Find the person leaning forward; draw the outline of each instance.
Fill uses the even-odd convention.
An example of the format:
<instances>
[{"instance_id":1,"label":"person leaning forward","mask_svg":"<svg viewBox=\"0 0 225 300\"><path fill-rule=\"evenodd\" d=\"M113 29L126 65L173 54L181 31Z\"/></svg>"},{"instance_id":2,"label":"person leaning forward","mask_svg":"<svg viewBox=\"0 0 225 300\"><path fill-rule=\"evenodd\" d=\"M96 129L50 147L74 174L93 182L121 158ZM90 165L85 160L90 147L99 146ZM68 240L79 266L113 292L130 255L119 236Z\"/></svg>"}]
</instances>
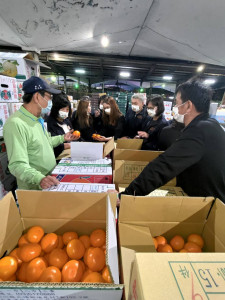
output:
<instances>
[{"instance_id":1,"label":"person leaning forward","mask_svg":"<svg viewBox=\"0 0 225 300\"><path fill-rule=\"evenodd\" d=\"M225 134L219 123L214 119L210 118L208 114L212 92L208 87L197 81L189 81L178 86L176 93L176 106L173 108L174 114L179 115L179 119L184 123L185 127L180 137L162 154L153 161L148 164L141 173L125 190L122 194L135 195L146 195L166 183L173 178L177 176L177 186L179 186L190 196L214 196L225 202Z\"/></svg>"},{"instance_id":2,"label":"person leaning forward","mask_svg":"<svg viewBox=\"0 0 225 300\"><path fill-rule=\"evenodd\" d=\"M24 93L23 100L23 104L6 122L3 129L3 133L8 155L9 163L8 167L11 173L16 177L19 190L20 189L27 189L31 190L48 188L59 183L59 181L54 177L49 175L54 168L56 164L53 148L66 141L72 141L74 138L70 131L64 135L62 135L51 137L45 128L44 121L41 117L41 113L48 105L51 100L53 94L60 94L61 91L51 88L45 81L38 77L33 76L23 83L23 89Z\"/></svg>"}]
</instances>

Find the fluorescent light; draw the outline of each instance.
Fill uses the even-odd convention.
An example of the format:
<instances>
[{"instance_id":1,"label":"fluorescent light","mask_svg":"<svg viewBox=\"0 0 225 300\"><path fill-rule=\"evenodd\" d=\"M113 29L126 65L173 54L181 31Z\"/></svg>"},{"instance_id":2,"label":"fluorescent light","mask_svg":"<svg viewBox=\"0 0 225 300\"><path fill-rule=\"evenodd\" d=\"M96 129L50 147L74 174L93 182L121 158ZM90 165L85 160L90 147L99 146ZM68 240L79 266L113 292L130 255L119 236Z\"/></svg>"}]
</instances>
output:
<instances>
[{"instance_id":1,"label":"fluorescent light","mask_svg":"<svg viewBox=\"0 0 225 300\"><path fill-rule=\"evenodd\" d=\"M205 65L199 65L197 69L197 72L201 72L205 69Z\"/></svg>"},{"instance_id":2,"label":"fluorescent light","mask_svg":"<svg viewBox=\"0 0 225 300\"><path fill-rule=\"evenodd\" d=\"M124 71L120 72L120 76L123 77L129 77L130 75L130 73L128 72L122 72Z\"/></svg>"},{"instance_id":3,"label":"fluorescent light","mask_svg":"<svg viewBox=\"0 0 225 300\"><path fill-rule=\"evenodd\" d=\"M164 84L162 84L162 88L165 88L166 85Z\"/></svg>"},{"instance_id":4,"label":"fluorescent light","mask_svg":"<svg viewBox=\"0 0 225 300\"><path fill-rule=\"evenodd\" d=\"M101 43L103 47L107 47L109 44L109 40L107 36L103 36L101 40Z\"/></svg>"},{"instance_id":5,"label":"fluorescent light","mask_svg":"<svg viewBox=\"0 0 225 300\"><path fill-rule=\"evenodd\" d=\"M56 76L51 76L51 80L52 82L56 82L56 78L57 80Z\"/></svg>"},{"instance_id":6,"label":"fluorescent light","mask_svg":"<svg viewBox=\"0 0 225 300\"><path fill-rule=\"evenodd\" d=\"M173 77L170 75L166 75L162 77L164 78L162 79L167 80L172 80Z\"/></svg>"},{"instance_id":7,"label":"fluorescent light","mask_svg":"<svg viewBox=\"0 0 225 300\"><path fill-rule=\"evenodd\" d=\"M58 53L54 53L54 57L57 61L59 58L59 54Z\"/></svg>"},{"instance_id":8,"label":"fluorescent light","mask_svg":"<svg viewBox=\"0 0 225 300\"><path fill-rule=\"evenodd\" d=\"M75 72L79 74L85 74L85 70L83 69L75 69Z\"/></svg>"},{"instance_id":9,"label":"fluorescent light","mask_svg":"<svg viewBox=\"0 0 225 300\"><path fill-rule=\"evenodd\" d=\"M217 81L214 79L206 79L203 83L207 85L210 85L215 83Z\"/></svg>"},{"instance_id":10,"label":"fluorescent light","mask_svg":"<svg viewBox=\"0 0 225 300\"><path fill-rule=\"evenodd\" d=\"M174 99L174 96L170 96L169 99Z\"/></svg>"}]
</instances>

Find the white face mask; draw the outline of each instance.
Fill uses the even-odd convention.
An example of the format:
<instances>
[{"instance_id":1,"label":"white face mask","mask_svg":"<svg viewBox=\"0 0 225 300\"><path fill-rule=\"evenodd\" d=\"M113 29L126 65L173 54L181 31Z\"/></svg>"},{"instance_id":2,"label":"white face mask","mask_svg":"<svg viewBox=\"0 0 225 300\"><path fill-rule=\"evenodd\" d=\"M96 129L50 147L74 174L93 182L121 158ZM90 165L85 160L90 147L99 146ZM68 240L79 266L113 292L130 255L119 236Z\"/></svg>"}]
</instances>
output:
<instances>
[{"instance_id":1,"label":"white face mask","mask_svg":"<svg viewBox=\"0 0 225 300\"><path fill-rule=\"evenodd\" d=\"M136 112L140 111L140 109L139 105L133 105L131 106L133 111Z\"/></svg>"},{"instance_id":2,"label":"white face mask","mask_svg":"<svg viewBox=\"0 0 225 300\"><path fill-rule=\"evenodd\" d=\"M103 110L103 105L101 103L99 106L100 111L101 110Z\"/></svg>"},{"instance_id":3,"label":"white face mask","mask_svg":"<svg viewBox=\"0 0 225 300\"><path fill-rule=\"evenodd\" d=\"M104 110L107 115L110 115L111 109L112 108L107 108Z\"/></svg>"},{"instance_id":4,"label":"white face mask","mask_svg":"<svg viewBox=\"0 0 225 300\"><path fill-rule=\"evenodd\" d=\"M184 103L178 106L173 107L172 111L173 113L173 117L176 121L180 123L184 123L184 117L186 114L180 114L179 115L178 108L186 103L185 101Z\"/></svg>"},{"instance_id":5,"label":"white face mask","mask_svg":"<svg viewBox=\"0 0 225 300\"><path fill-rule=\"evenodd\" d=\"M154 109L147 109L147 112L150 117L154 117L156 114L156 110Z\"/></svg>"},{"instance_id":6,"label":"white face mask","mask_svg":"<svg viewBox=\"0 0 225 300\"><path fill-rule=\"evenodd\" d=\"M64 119L68 118L68 114L70 113L63 111L59 111L59 117L64 120Z\"/></svg>"}]
</instances>

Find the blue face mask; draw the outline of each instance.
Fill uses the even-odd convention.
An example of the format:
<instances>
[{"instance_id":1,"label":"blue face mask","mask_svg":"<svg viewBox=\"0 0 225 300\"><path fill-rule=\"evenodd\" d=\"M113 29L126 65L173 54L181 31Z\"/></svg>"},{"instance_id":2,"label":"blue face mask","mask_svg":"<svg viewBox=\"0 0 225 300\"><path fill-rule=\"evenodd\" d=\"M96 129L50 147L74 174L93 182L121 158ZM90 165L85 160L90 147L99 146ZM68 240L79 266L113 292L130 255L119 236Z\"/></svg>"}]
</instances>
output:
<instances>
[{"instance_id":1,"label":"blue face mask","mask_svg":"<svg viewBox=\"0 0 225 300\"><path fill-rule=\"evenodd\" d=\"M52 100L47 100L43 97L41 96L44 100L48 102L48 104L46 108L42 108L42 106L38 103L42 110L41 113L42 116L47 115L49 115L50 112L52 107Z\"/></svg>"}]
</instances>

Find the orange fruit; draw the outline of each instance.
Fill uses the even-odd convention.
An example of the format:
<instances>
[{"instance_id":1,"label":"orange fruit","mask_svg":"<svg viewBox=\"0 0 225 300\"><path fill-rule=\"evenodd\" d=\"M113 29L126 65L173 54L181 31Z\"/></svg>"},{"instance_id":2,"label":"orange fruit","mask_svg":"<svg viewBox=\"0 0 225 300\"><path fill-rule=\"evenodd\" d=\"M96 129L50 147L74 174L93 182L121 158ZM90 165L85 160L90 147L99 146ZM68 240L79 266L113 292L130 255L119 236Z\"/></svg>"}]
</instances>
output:
<instances>
[{"instance_id":1,"label":"orange fruit","mask_svg":"<svg viewBox=\"0 0 225 300\"><path fill-rule=\"evenodd\" d=\"M196 244L202 249L204 245L204 241L202 237L200 235L196 234L190 234L187 239L188 242L192 242Z\"/></svg>"},{"instance_id":2,"label":"orange fruit","mask_svg":"<svg viewBox=\"0 0 225 300\"><path fill-rule=\"evenodd\" d=\"M92 134L92 137L93 139L96 138L96 134L94 134L96 133Z\"/></svg>"},{"instance_id":3,"label":"orange fruit","mask_svg":"<svg viewBox=\"0 0 225 300\"><path fill-rule=\"evenodd\" d=\"M178 235L174 236L170 241L170 244L174 251L181 251L179 250L183 249L185 242L183 238L184 237L182 237Z\"/></svg>"},{"instance_id":4,"label":"orange fruit","mask_svg":"<svg viewBox=\"0 0 225 300\"><path fill-rule=\"evenodd\" d=\"M24 244L23 246L19 247L17 253L18 253L18 257L24 262L28 262L37 257L41 254L41 246L38 244L33 244L29 243L31 244Z\"/></svg>"},{"instance_id":5,"label":"orange fruit","mask_svg":"<svg viewBox=\"0 0 225 300\"><path fill-rule=\"evenodd\" d=\"M69 260L64 266L62 270L62 282L78 282L80 281L83 274L83 268L80 262L81 261L73 260Z\"/></svg>"},{"instance_id":6,"label":"orange fruit","mask_svg":"<svg viewBox=\"0 0 225 300\"><path fill-rule=\"evenodd\" d=\"M90 247L90 239L88 235L83 235L79 237L79 239L83 244L85 248L86 249Z\"/></svg>"},{"instance_id":7,"label":"orange fruit","mask_svg":"<svg viewBox=\"0 0 225 300\"><path fill-rule=\"evenodd\" d=\"M27 267L29 263L27 262L22 262L21 266L17 272L16 274L17 280L23 282L27 282L26 275Z\"/></svg>"},{"instance_id":8,"label":"orange fruit","mask_svg":"<svg viewBox=\"0 0 225 300\"><path fill-rule=\"evenodd\" d=\"M54 233L50 233L46 234L42 239L41 242L41 246L42 250L46 253L49 253L50 252L58 246L58 236Z\"/></svg>"},{"instance_id":9,"label":"orange fruit","mask_svg":"<svg viewBox=\"0 0 225 300\"><path fill-rule=\"evenodd\" d=\"M83 281L88 274L89 276L89 274L94 272L89 269L86 269L83 274L81 280L82 283Z\"/></svg>"},{"instance_id":10,"label":"orange fruit","mask_svg":"<svg viewBox=\"0 0 225 300\"><path fill-rule=\"evenodd\" d=\"M61 274L60 270L56 267L52 266L48 267L43 271L43 272L38 281L41 282L61 282Z\"/></svg>"},{"instance_id":11,"label":"orange fruit","mask_svg":"<svg viewBox=\"0 0 225 300\"><path fill-rule=\"evenodd\" d=\"M67 245L70 241L74 239L78 239L78 234L75 232L66 232L64 233L62 238L63 238L64 245Z\"/></svg>"},{"instance_id":12,"label":"orange fruit","mask_svg":"<svg viewBox=\"0 0 225 300\"><path fill-rule=\"evenodd\" d=\"M75 137L80 137L80 132L76 130L72 133Z\"/></svg>"},{"instance_id":13,"label":"orange fruit","mask_svg":"<svg viewBox=\"0 0 225 300\"><path fill-rule=\"evenodd\" d=\"M26 238L27 238L28 242L33 243L39 243L42 238L44 235L44 231L42 227L38 226L34 226L32 227L28 230Z\"/></svg>"},{"instance_id":14,"label":"orange fruit","mask_svg":"<svg viewBox=\"0 0 225 300\"><path fill-rule=\"evenodd\" d=\"M64 245L63 239L61 235L58 235L58 244L57 248L62 249L63 249Z\"/></svg>"},{"instance_id":15,"label":"orange fruit","mask_svg":"<svg viewBox=\"0 0 225 300\"><path fill-rule=\"evenodd\" d=\"M155 237L159 248L159 245L163 245L167 244L167 241L165 237L161 236L156 236L158 237Z\"/></svg>"},{"instance_id":16,"label":"orange fruit","mask_svg":"<svg viewBox=\"0 0 225 300\"><path fill-rule=\"evenodd\" d=\"M100 138L101 136L102 135L96 134L96 138Z\"/></svg>"},{"instance_id":17,"label":"orange fruit","mask_svg":"<svg viewBox=\"0 0 225 300\"><path fill-rule=\"evenodd\" d=\"M67 246L66 250L68 255L71 259L79 260L80 259L84 256L85 250L84 244L78 239L74 239L68 243Z\"/></svg>"},{"instance_id":18,"label":"orange fruit","mask_svg":"<svg viewBox=\"0 0 225 300\"><path fill-rule=\"evenodd\" d=\"M186 249L182 249L178 252L183 253L187 253L188 251Z\"/></svg>"},{"instance_id":19,"label":"orange fruit","mask_svg":"<svg viewBox=\"0 0 225 300\"><path fill-rule=\"evenodd\" d=\"M171 246L167 244L163 245L160 245L158 248L158 252L166 252L170 253L174 251L173 250Z\"/></svg>"},{"instance_id":20,"label":"orange fruit","mask_svg":"<svg viewBox=\"0 0 225 300\"><path fill-rule=\"evenodd\" d=\"M104 281L108 283L112 283L111 277L107 266L103 269L102 273L102 277Z\"/></svg>"},{"instance_id":21,"label":"orange fruit","mask_svg":"<svg viewBox=\"0 0 225 300\"><path fill-rule=\"evenodd\" d=\"M96 272L91 272L93 273L88 274L83 280L82 282L97 283L103 283L104 281L100 273Z\"/></svg>"},{"instance_id":22,"label":"orange fruit","mask_svg":"<svg viewBox=\"0 0 225 300\"><path fill-rule=\"evenodd\" d=\"M97 248L91 247L87 249L84 256L84 261L88 268L94 272L97 272L102 271L105 265L105 255L102 249L101 248Z\"/></svg>"},{"instance_id":23,"label":"orange fruit","mask_svg":"<svg viewBox=\"0 0 225 300\"><path fill-rule=\"evenodd\" d=\"M156 250L158 246L158 243L156 239L156 238L153 237L153 240L154 244Z\"/></svg>"},{"instance_id":24,"label":"orange fruit","mask_svg":"<svg viewBox=\"0 0 225 300\"><path fill-rule=\"evenodd\" d=\"M29 243L27 239L27 234L23 234L25 235L22 235L18 241L18 246L20 247L25 244L28 244Z\"/></svg>"},{"instance_id":25,"label":"orange fruit","mask_svg":"<svg viewBox=\"0 0 225 300\"><path fill-rule=\"evenodd\" d=\"M16 248L10 252L9 256L13 257L17 259L18 267L21 266L22 262L22 261L18 256L18 249L20 248Z\"/></svg>"},{"instance_id":26,"label":"orange fruit","mask_svg":"<svg viewBox=\"0 0 225 300\"><path fill-rule=\"evenodd\" d=\"M16 281L16 274L13 275L9 278L5 281Z\"/></svg>"},{"instance_id":27,"label":"orange fruit","mask_svg":"<svg viewBox=\"0 0 225 300\"><path fill-rule=\"evenodd\" d=\"M49 266L53 266L59 268L57 269L62 269L65 264L69 259L68 254L67 256L66 252L62 249L55 248L57 249L53 249L52 252L49 253L48 262L49 262Z\"/></svg>"},{"instance_id":28,"label":"orange fruit","mask_svg":"<svg viewBox=\"0 0 225 300\"><path fill-rule=\"evenodd\" d=\"M90 242L93 247L102 247L105 243L106 245L106 234L104 230L101 229L97 229L93 231L90 236Z\"/></svg>"},{"instance_id":29,"label":"orange fruit","mask_svg":"<svg viewBox=\"0 0 225 300\"><path fill-rule=\"evenodd\" d=\"M16 273L18 265L17 259L15 257L7 256L0 259L0 277L2 280L6 280L8 279Z\"/></svg>"},{"instance_id":30,"label":"orange fruit","mask_svg":"<svg viewBox=\"0 0 225 300\"><path fill-rule=\"evenodd\" d=\"M184 249L185 249L189 252L194 252L194 253L198 252L202 252L201 248L199 247L200 246L192 242L188 242L184 245Z\"/></svg>"},{"instance_id":31,"label":"orange fruit","mask_svg":"<svg viewBox=\"0 0 225 300\"><path fill-rule=\"evenodd\" d=\"M26 269L26 278L27 282L37 282L45 269L47 268L47 266L43 258L39 257L37 257L28 263L28 265Z\"/></svg>"}]
</instances>

